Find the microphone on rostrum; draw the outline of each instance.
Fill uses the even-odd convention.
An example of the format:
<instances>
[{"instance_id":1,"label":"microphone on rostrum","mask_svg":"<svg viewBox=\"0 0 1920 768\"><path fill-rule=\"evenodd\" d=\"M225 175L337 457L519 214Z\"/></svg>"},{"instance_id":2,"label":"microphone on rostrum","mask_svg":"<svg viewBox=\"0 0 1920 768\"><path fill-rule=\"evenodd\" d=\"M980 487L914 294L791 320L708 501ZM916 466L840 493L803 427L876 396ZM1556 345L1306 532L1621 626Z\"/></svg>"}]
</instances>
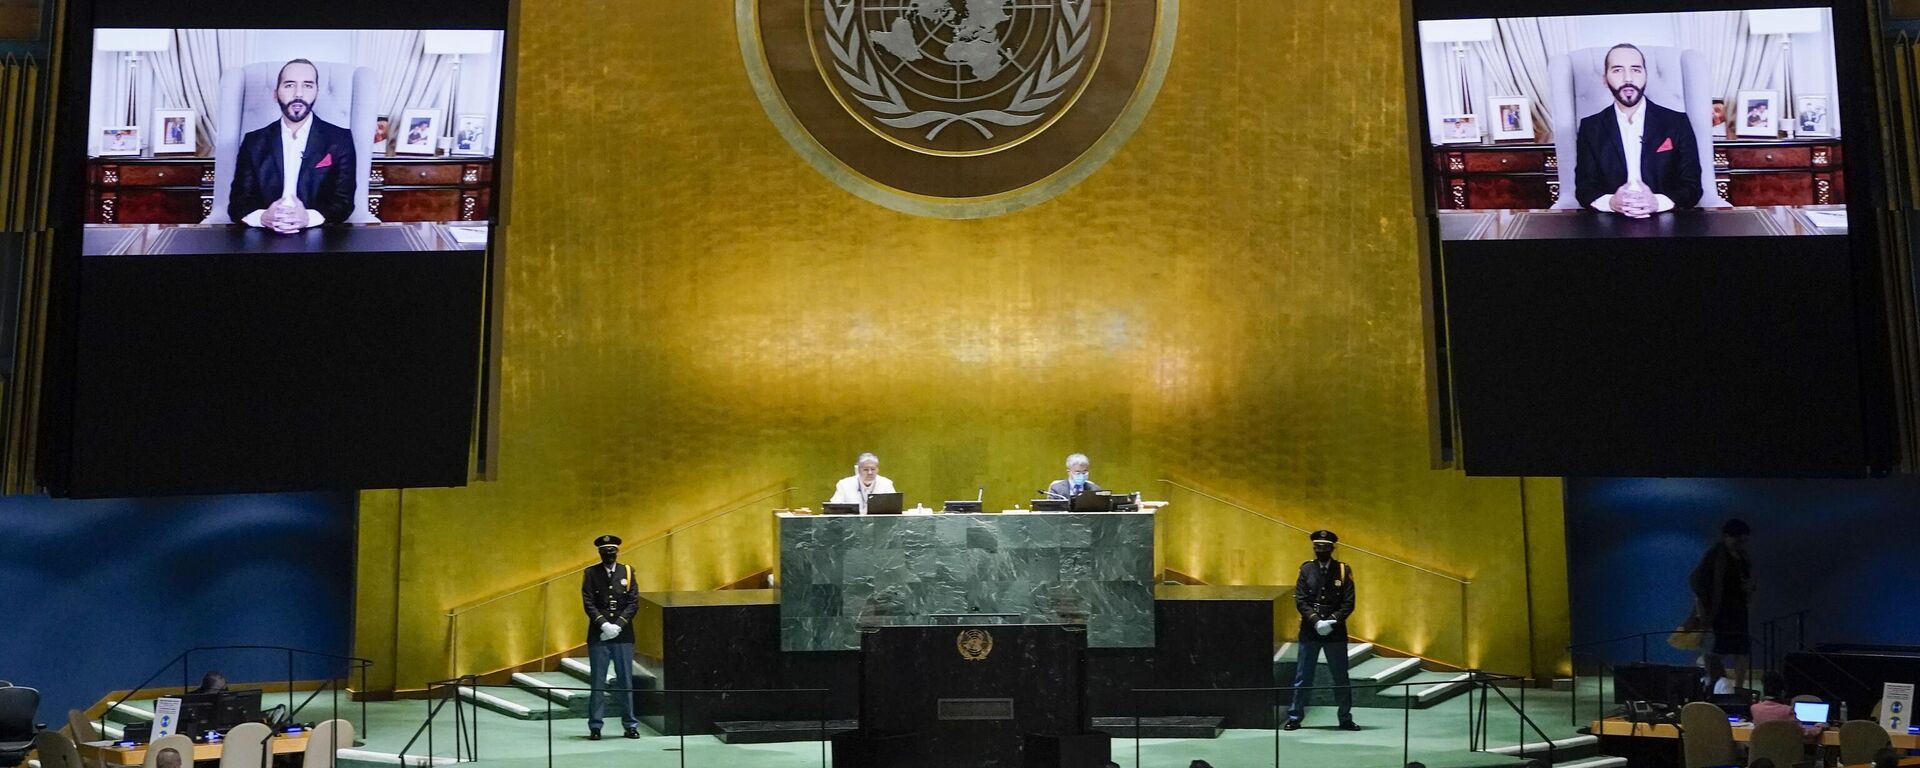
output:
<instances>
[{"instance_id":1,"label":"microphone on rostrum","mask_svg":"<svg viewBox=\"0 0 1920 768\"><path fill-rule=\"evenodd\" d=\"M1068 500L1067 496L1053 492L1049 489L1044 489L1042 490L1037 490L1037 492L1056 499L1064 500Z\"/></svg>"}]
</instances>

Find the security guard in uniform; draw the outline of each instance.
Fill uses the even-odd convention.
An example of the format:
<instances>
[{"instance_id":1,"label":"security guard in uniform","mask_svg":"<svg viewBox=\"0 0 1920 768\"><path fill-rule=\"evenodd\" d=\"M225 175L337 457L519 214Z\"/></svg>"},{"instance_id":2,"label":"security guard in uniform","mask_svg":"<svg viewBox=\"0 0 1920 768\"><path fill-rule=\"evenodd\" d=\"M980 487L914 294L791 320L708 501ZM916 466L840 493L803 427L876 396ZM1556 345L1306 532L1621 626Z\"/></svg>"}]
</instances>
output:
<instances>
[{"instance_id":1,"label":"security guard in uniform","mask_svg":"<svg viewBox=\"0 0 1920 768\"><path fill-rule=\"evenodd\" d=\"M584 609L588 622L587 633L590 656L589 739L599 741L602 728L608 668L612 667L617 699L620 705L625 738L639 739L638 722L634 706L632 668L634 657L634 632L631 621L637 612L639 592L631 567L617 562L621 538L604 534L593 541L602 561L585 569L581 591Z\"/></svg>"},{"instance_id":2,"label":"security guard in uniform","mask_svg":"<svg viewBox=\"0 0 1920 768\"><path fill-rule=\"evenodd\" d=\"M1324 652L1333 677L1340 729L1352 731L1359 730L1352 718L1352 692L1349 687L1346 620L1355 608L1355 590L1350 566L1331 557L1339 538L1329 530L1319 530L1309 534L1316 557L1301 564L1294 591L1296 606L1301 616L1297 645L1298 659L1292 699L1284 729L1297 731L1305 714L1319 656Z\"/></svg>"}]
</instances>

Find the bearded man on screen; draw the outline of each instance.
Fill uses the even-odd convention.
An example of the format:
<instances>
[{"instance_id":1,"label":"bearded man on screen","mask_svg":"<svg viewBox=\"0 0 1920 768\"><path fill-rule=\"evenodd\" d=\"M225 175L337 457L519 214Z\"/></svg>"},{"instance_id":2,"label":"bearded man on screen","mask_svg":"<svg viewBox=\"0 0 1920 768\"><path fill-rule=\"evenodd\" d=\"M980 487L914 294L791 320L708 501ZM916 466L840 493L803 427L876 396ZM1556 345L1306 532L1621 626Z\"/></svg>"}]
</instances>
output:
<instances>
[{"instance_id":1,"label":"bearded man on screen","mask_svg":"<svg viewBox=\"0 0 1920 768\"><path fill-rule=\"evenodd\" d=\"M247 133L238 150L229 201L229 215L234 221L287 234L330 223L344 222L353 211L355 152L350 130L322 121L311 111L319 90L319 69L307 59L294 59L283 65L275 79L274 96L282 115L270 124Z\"/></svg>"},{"instance_id":2,"label":"bearded man on screen","mask_svg":"<svg viewBox=\"0 0 1920 768\"><path fill-rule=\"evenodd\" d=\"M1640 219L1677 208L1695 208L1702 195L1698 145L1686 114L1663 107L1646 99L1647 68L1645 55L1634 45L1623 43L1610 48L1603 61L1602 76L1614 99L1608 107L1581 120L1577 132L1576 199L1584 207Z\"/></svg>"}]
</instances>

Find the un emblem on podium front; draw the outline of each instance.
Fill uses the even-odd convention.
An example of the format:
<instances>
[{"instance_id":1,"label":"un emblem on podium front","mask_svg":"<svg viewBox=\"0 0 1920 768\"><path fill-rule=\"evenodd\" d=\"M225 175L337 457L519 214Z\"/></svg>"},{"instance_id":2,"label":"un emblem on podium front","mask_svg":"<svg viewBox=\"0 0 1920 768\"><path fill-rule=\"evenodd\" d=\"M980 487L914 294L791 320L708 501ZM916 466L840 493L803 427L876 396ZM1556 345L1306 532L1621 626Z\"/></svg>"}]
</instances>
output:
<instances>
[{"instance_id":1,"label":"un emblem on podium front","mask_svg":"<svg viewBox=\"0 0 1920 768\"><path fill-rule=\"evenodd\" d=\"M1171 54L1178 0L735 0L742 52L761 103L787 140L827 177L868 200L905 212L952 218L973 218L1018 210L1049 198L1088 176L1126 141L1152 104Z\"/></svg>"},{"instance_id":2,"label":"un emblem on podium front","mask_svg":"<svg viewBox=\"0 0 1920 768\"><path fill-rule=\"evenodd\" d=\"M960 631L956 639L956 645L959 653L963 660L970 661L984 661L989 657L993 649L994 642L991 633L985 629L971 628Z\"/></svg>"}]
</instances>

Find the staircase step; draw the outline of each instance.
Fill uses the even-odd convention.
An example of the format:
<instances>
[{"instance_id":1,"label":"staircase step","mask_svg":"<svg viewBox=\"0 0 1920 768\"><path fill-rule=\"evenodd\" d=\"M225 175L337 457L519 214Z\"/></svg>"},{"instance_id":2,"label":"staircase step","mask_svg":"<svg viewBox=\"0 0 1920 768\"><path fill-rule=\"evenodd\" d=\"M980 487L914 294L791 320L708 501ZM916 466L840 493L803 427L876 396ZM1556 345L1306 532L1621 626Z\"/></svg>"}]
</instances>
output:
<instances>
[{"instance_id":1,"label":"staircase step","mask_svg":"<svg viewBox=\"0 0 1920 768\"><path fill-rule=\"evenodd\" d=\"M1348 643L1348 658L1350 665L1355 664L1374 655L1375 647L1372 642ZM1298 644L1294 642L1284 642L1276 651L1273 658L1274 663L1278 664L1283 662L1291 664L1298 660Z\"/></svg>"},{"instance_id":2,"label":"staircase step","mask_svg":"<svg viewBox=\"0 0 1920 768\"><path fill-rule=\"evenodd\" d=\"M560 669L581 681L590 681L590 659L586 657L569 657L562 659ZM637 689L653 689L658 687L658 677L635 660L632 667L634 680L633 687ZM608 681L612 680L613 675L611 669L608 673Z\"/></svg>"},{"instance_id":3,"label":"staircase step","mask_svg":"<svg viewBox=\"0 0 1920 768\"><path fill-rule=\"evenodd\" d=\"M1162 716L1158 717L1097 717L1092 719L1092 730L1106 733L1115 738L1135 739L1137 725L1139 738L1161 738L1210 739L1217 738L1223 731L1224 718L1216 716Z\"/></svg>"},{"instance_id":4,"label":"staircase step","mask_svg":"<svg viewBox=\"0 0 1920 768\"><path fill-rule=\"evenodd\" d=\"M1603 756L1586 758L1573 762L1561 762L1554 764L1553 768L1626 768L1629 764L1628 759L1623 757Z\"/></svg>"},{"instance_id":5,"label":"staircase step","mask_svg":"<svg viewBox=\"0 0 1920 768\"><path fill-rule=\"evenodd\" d=\"M114 705L106 712L107 721L127 725L150 723L155 719L154 711L148 706L144 706L130 702L124 702Z\"/></svg>"},{"instance_id":6,"label":"staircase step","mask_svg":"<svg viewBox=\"0 0 1920 768\"><path fill-rule=\"evenodd\" d=\"M823 733L827 736L858 729L858 720L831 720L823 722L816 720L796 721L724 721L715 723L715 735L719 741L729 744L760 744L820 741Z\"/></svg>"},{"instance_id":7,"label":"staircase step","mask_svg":"<svg viewBox=\"0 0 1920 768\"><path fill-rule=\"evenodd\" d=\"M512 674L512 682L527 690L550 699L557 705L585 714L590 693L587 682L566 672L524 672Z\"/></svg>"},{"instance_id":8,"label":"staircase step","mask_svg":"<svg viewBox=\"0 0 1920 768\"><path fill-rule=\"evenodd\" d=\"M570 719L584 717L583 713L577 713L568 707L554 706L550 700L539 694L519 688L507 687L482 687L460 686L458 692L461 698L498 713L521 720Z\"/></svg>"},{"instance_id":9,"label":"staircase step","mask_svg":"<svg viewBox=\"0 0 1920 768\"><path fill-rule=\"evenodd\" d=\"M1351 665L1349 672L1350 680L1353 684L1370 683L1389 683L1396 682L1423 671L1421 659L1411 657L1405 658L1376 657Z\"/></svg>"},{"instance_id":10,"label":"staircase step","mask_svg":"<svg viewBox=\"0 0 1920 768\"><path fill-rule=\"evenodd\" d=\"M1553 757L1558 765L1565 765L1574 760L1581 760L1599 755L1599 737L1591 735L1578 735L1554 740L1553 745ZM1548 744L1542 741L1516 745L1494 746L1483 750L1489 753L1545 760L1548 756Z\"/></svg>"},{"instance_id":11,"label":"staircase step","mask_svg":"<svg viewBox=\"0 0 1920 768\"><path fill-rule=\"evenodd\" d=\"M1447 672L1423 671L1397 682L1414 684L1409 686L1396 685L1378 691L1377 697L1398 702L1408 697L1414 698L1411 704L1414 708L1423 708L1446 700L1468 689L1471 675L1465 672Z\"/></svg>"}]
</instances>

